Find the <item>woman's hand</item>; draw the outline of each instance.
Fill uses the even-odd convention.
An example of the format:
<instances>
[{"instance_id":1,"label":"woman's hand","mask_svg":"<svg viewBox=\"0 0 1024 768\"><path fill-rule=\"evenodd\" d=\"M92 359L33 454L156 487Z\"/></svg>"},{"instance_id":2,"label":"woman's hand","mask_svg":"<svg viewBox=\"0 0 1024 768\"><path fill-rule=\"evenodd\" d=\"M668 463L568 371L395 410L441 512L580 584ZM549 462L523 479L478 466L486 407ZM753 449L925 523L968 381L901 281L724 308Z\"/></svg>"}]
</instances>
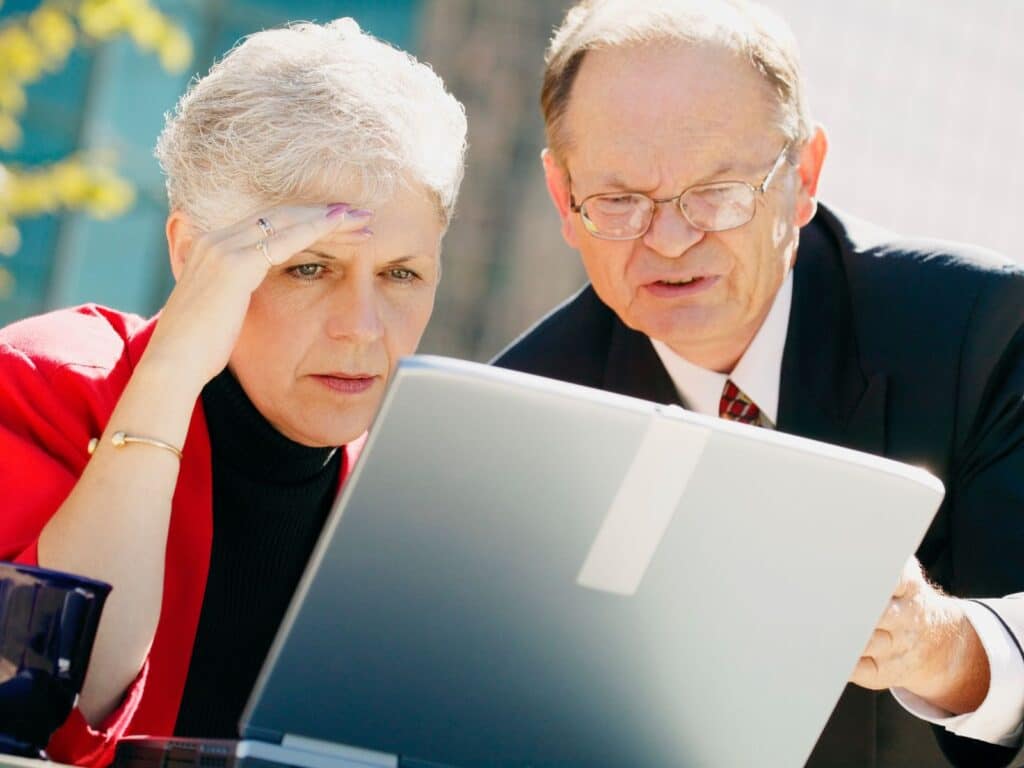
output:
<instances>
[{"instance_id":1,"label":"woman's hand","mask_svg":"<svg viewBox=\"0 0 1024 768\"><path fill-rule=\"evenodd\" d=\"M367 226L372 216L369 211L354 209L344 203L324 206L281 206L249 217L225 229L203 234L193 240L177 277L177 283L164 308L144 358L145 363L156 366L197 395L203 386L226 366L241 329L251 296L266 276L271 267L283 263L332 232L335 239L347 233L353 243L364 242L370 235ZM260 221L270 224L269 237Z\"/></svg>"}]
</instances>

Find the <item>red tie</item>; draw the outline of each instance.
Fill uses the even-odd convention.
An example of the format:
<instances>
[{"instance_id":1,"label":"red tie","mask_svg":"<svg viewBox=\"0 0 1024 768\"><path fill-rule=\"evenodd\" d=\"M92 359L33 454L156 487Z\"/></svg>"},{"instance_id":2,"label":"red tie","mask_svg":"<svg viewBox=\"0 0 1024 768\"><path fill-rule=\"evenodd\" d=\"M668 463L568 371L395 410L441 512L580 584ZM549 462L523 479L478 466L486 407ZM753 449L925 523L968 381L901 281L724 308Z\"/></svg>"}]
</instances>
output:
<instances>
[{"instance_id":1,"label":"red tie","mask_svg":"<svg viewBox=\"0 0 1024 768\"><path fill-rule=\"evenodd\" d=\"M727 380L720 400L719 413L720 418L757 426L762 426L762 415L758 407L731 380Z\"/></svg>"}]
</instances>

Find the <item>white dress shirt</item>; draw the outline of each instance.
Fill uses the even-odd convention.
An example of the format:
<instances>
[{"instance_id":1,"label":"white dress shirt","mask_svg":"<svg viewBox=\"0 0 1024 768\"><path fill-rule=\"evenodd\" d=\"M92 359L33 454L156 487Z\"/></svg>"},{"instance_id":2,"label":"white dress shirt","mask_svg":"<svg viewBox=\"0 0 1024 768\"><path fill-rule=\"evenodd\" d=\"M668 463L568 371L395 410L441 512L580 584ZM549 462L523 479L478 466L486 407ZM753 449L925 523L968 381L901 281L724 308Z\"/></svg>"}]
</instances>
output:
<instances>
[{"instance_id":1,"label":"white dress shirt","mask_svg":"<svg viewBox=\"0 0 1024 768\"><path fill-rule=\"evenodd\" d=\"M792 302L793 278L789 272L763 324L732 372L727 375L699 367L677 354L665 343L652 339L653 346L670 376L683 403L695 412L718 417L721 394L727 379L731 379L773 424L777 424L782 360ZM989 610L965 600L965 610L988 656L991 677L988 695L976 711L954 716L904 689L892 689L892 693L902 706L917 717L942 726L954 734L1005 746L1018 747L1021 743L1024 706L1024 662L1010 633Z\"/></svg>"}]
</instances>

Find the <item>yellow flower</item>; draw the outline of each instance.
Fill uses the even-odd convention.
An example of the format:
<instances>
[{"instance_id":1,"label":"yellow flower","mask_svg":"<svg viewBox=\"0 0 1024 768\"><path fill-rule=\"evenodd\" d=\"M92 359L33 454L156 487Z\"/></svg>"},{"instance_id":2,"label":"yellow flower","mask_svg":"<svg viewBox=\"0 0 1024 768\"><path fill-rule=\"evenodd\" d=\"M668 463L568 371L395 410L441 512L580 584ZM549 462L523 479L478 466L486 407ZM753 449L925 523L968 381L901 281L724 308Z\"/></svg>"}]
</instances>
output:
<instances>
[{"instance_id":1,"label":"yellow flower","mask_svg":"<svg viewBox=\"0 0 1024 768\"><path fill-rule=\"evenodd\" d=\"M0 162L0 227L3 223L8 221L8 213L10 208L9 199L11 188L11 176L4 165Z\"/></svg>"},{"instance_id":2,"label":"yellow flower","mask_svg":"<svg viewBox=\"0 0 1024 768\"><path fill-rule=\"evenodd\" d=\"M19 125L10 114L0 111L0 148L9 151L14 149L20 144L22 137L22 133Z\"/></svg>"},{"instance_id":3,"label":"yellow flower","mask_svg":"<svg viewBox=\"0 0 1024 768\"><path fill-rule=\"evenodd\" d=\"M26 105L26 98L24 90L19 84L10 79L0 78L0 112L5 112L14 115L20 114L24 109Z\"/></svg>"},{"instance_id":4,"label":"yellow flower","mask_svg":"<svg viewBox=\"0 0 1024 768\"><path fill-rule=\"evenodd\" d=\"M44 65L44 55L30 35L20 25L14 24L0 30L0 63L14 79L20 82L35 80L41 73Z\"/></svg>"},{"instance_id":5,"label":"yellow flower","mask_svg":"<svg viewBox=\"0 0 1024 768\"><path fill-rule=\"evenodd\" d=\"M43 51L57 63L63 62L67 57L77 41L75 29L67 14L54 7L44 5L29 16L28 25Z\"/></svg>"},{"instance_id":6,"label":"yellow flower","mask_svg":"<svg viewBox=\"0 0 1024 768\"><path fill-rule=\"evenodd\" d=\"M126 20L139 13L151 8L150 0L107 0L122 16Z\"/></svg>"},{"instance_id":7,"label":"yellow flower","mask_svg":"<svg viewBox=\"0 0 1024 768\"><path fill-rule=\"evenodd\" d=\"M167 32L167 23L163 15L153 8L147 7L140 10L130 18L130 32L133 39L140 48L150 50L156 48L161 39L165 37Z\"/></svg>"},{"instance_id":8,"label":"yellow flower","mask_svg":"<svg viewBox=\"0 0 1024 768\"><path fill-rule=\"evenodd\" d=\"M76 161L67 161L53 166L50 174L51 182L61 203L69 207L75 207L84 203L88 198L92 185L92 181L89 174L83 165Z\"/></svg>"},{"instance_id":9,"label":"yellow flower","mask_svg":"<svg viewBox=\"0 0 1024 768\"><path fill-rule=\"evenodd\" d=\"M14 19L0 22L0 149L13 150L20 142L23 134L16 118L26 109L25 86L43 76L48 70L62 68L79 40L104 41L119 35L130 35L139 48L157 53L165 70L180 71L190 65L193 53L191 42L185 31L160 12L152 0L42 0L34 11L15 14ZM134 204L135 190L131 184L111 170L115 159L104 157L101 150L86 158L72 157L48 166L14 170L0 165L0 256L13 254L22 245L17 223L21 219L65 208L83 210L96 218L108 218L122 214ZM0 298L13 292L13 274L0 267Z\"/></svg>"},{"instance_id":10,"label":"yellow flower","mask_svg":"<svg viewBox=\"0 0 1024 768\"><path fill-rule=\"evenodd\" d=\"M111 0L82 0L81 4L78 9L78 18L81 28L91 37L101 40L109 38L124 28L124 20L120 8Z\"/></svg>"},{"instance_id":11,"label":"yellow flower","mask_svg":"<svg viewBox=\"0 0 1024 768\"><path fill-rule=\"evenodd\" d=\"M132 186L122 179L112 175L106 178L97 179L97 183L91 191L91 198L86 204L90 213L99 219L107 219L119 215L129 208L134 202L134 190Z\"/></svg>"},{"instance_id":12,"label":"yellow flower","mask_svg":"<svg viewBox=\"0 0 1024 768\"><path fill-rule=\"evenodd\" d=\"M29 216L52 211L58 207L58 201L56 191L44 174L35 174L13 173L11 177L11 186L9 200L11 213L14 217Z\"/></svg>"},{"instance_id":13,"label":"yellow flower","mask_svg":"<svg viewBox=\"0 0 1024 768\"><path fill-rule=\"evenodd\" d=\"M15 254L21 246L21 238L19 230L10 222L0 222L0 255L9 257Z\"/></svg>"},{"instance_id":14,"label":"yellow flower","mask_svg":"<svg viewBox=\"0 0 1024 768\"><path fill-rule=\"evenodd\" d=\"M191 42L186 33L177 27L170 26L159 46L159 54L161 63L165 70L175 73L184 71L191 62L193 54Z\"/></svg>"}]
</instances>

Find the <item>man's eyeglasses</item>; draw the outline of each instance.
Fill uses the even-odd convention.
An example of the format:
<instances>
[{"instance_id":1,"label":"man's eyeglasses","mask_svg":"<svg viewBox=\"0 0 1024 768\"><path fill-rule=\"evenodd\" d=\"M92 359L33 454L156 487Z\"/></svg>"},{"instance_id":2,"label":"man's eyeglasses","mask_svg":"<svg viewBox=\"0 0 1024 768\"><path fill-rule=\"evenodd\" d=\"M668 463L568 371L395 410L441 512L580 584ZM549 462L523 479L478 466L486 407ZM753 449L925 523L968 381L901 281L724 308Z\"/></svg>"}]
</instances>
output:
<instances>
[{"instance_id":1,"label":"man's eyeglasses","mask_svg":"<svg viewBox=\"0 0 1024 768\"><path fill-rule=\"evenodd\" d=\"M595 237L608 240L628 240L640 238L649 230L657 204L676 203L684 217L694 228L708 232L717 232L737 228L749 222L755 214L757 197L763 195L784 161L792 143L787 142L762 182L756 187L744 181L722 181L691 186L675 197L655 199L638 192L596 194L586 197L578 205L570 195L571 210L580 214L587 231Z\"/></svg>"}]
</instances>

